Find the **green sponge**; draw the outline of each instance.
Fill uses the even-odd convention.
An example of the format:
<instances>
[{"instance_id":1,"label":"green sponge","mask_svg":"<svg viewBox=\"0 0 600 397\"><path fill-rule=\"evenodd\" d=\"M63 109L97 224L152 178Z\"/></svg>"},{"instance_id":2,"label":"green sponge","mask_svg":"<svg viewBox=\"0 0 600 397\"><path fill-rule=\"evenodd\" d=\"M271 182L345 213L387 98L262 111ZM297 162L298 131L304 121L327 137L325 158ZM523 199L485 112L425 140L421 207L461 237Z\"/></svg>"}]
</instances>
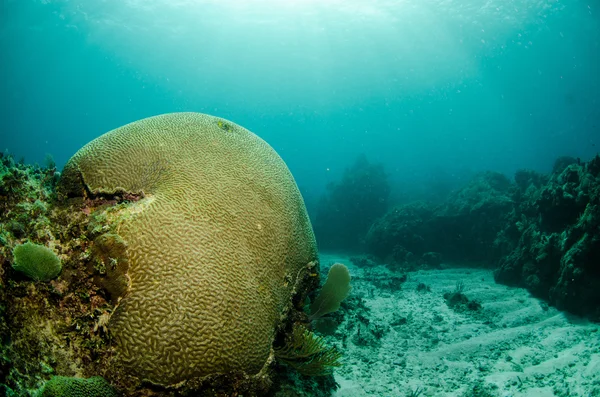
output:
<instances>
[{"instance_id":1,"label":"green sponge","mask_svg":"<svg viewBox=\"0 0 600 397\"><path fill-rule=\"evenodd\" d=\"M103 377L92 377L87 379L61 376L54 376L45 384L39 397L119 397L117 392Z\"/></svg>"},{"instance_id":2,"label":"green sponge","mask_svg":"<svg viewBox=\"0 0 600 397\"><path fill-rule=\"evenodd\" d=\"M57 255L50 249L44 246L28 242L24 244L18 245L13 249L14 262L11 266L16 270L22 272L29 277L37 281L48 281L56 277L61 271L62 267L61 262Z\"/></svg>"}]
</instances>

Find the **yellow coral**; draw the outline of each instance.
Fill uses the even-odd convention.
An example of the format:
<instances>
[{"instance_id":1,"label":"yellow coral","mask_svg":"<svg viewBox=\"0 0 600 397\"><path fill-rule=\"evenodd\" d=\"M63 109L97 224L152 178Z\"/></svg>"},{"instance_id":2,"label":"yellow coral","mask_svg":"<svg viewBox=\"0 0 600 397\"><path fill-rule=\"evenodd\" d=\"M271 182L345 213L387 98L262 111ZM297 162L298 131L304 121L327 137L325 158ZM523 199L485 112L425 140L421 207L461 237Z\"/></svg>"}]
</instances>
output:
<instances>
[{"instance_id":1,"label":"yellow coral","mask_svg":"<svg viewBox=\"0 0 600 397\"><path fill-rule=\"evenodd\" d=\"M270 146L251 132L231 122L207 115L194 113L177 113L158 116L138 121L112 131L91 142L74 155L65 167L59 187L59 196L134 194L143 197L121 213L116 230L127 245L129 288L110 320L109 328L117 343L117 358L129 373L158 384L169 385L193 378L233 371L257 374L268 360L275 329L287 305L301 269L317 259L316 244L304 203L291 174L282 160Z\"/></svg>"}]
</instances>

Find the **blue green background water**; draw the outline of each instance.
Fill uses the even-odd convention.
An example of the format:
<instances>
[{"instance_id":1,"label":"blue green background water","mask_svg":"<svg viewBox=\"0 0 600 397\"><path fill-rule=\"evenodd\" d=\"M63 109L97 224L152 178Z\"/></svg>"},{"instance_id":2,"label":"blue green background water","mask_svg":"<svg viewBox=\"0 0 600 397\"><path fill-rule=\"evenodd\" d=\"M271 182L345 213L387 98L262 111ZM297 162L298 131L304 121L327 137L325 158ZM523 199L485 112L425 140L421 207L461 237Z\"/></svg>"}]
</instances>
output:
<instances>
[{"instance_id":1,"label":"blue green background water","mask_svg":"<svg viewBox=\"0 0 600 397\"><path fill-rule=\"evenodd\" d=\"M600 5L597 1L561 0L246 0L0 0L0 116L2 120L0 147L30 162L42 162L48 152L61 167L78 148L104 132L138 119L166 112L197 111L224 117L248 128L269 142L287 162L306 196L316 196L360 153L385 165L398 197L425 196L432 186L459 184L474 172L491 169L511 175L518 167L548 171L557 155L569 155L587 159L596 154L600 143Z\"/></svg>"}]
</instances>

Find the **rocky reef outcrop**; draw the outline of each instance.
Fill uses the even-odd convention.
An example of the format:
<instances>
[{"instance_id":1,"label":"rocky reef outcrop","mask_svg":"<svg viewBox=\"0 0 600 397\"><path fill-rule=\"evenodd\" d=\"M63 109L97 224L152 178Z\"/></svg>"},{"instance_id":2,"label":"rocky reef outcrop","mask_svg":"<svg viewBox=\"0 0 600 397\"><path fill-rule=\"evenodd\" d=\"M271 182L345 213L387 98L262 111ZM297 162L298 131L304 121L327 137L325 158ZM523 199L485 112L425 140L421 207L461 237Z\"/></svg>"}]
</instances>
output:
<instances>
[{"instance_id":1,"label":"rocky reef outcrop","mask_svg":"<svg viewBox=\"0 0 600 397\"><path fill-rule=\"evenodd\" d=\"M433 253L447 262L469 263L495 268L495 278L498 282L527 288L534 294L563 309L600 320L600 157L596 157L586 163L570 157L562 157L557 160L551 173L546 175L529 170L517 170L513 182L500 173L488 172L476 176L463 188L455 192L440 206L419 202L394 207L373 223L366 236L367 252L390 266L411 267L431 264L427 259Z\"/></svg>"},{"instance_id":2,"label":"rocky reef outcrop","mask_svg":"<svg viewBox=\"0 0 600 397\"><path fill-rule=\"evenodd\" d=\"M520 181L527 179L530 183L518 183L515 204L510 218L498 240L508 246L514 246L510 253L499 258L495 276L497 282L526 287L536 295L548 300L551 304L577 314L587 314L600 321L600 156L586 163L572 162L565 166L557 165L554 172L547 178L534 175L528 178L521 172L516 179Z\"/></svg>"},{"instance_id":3,"label":"rocky reef outcrop","mask_svg":"<svg viewBox=\"0 0 600 397\"><path fill-rule=\"evenodd\" d=\"M383 165L369 162L365 155L360 155L351 166L346 169L340 181L330 183L327 187L327 191L320 199L315 209L314 228L320 250L357 251L363 247L363 239L371 224L387 211L390 191L390 186Z\"/></svg>"},{"instance_id":4,"label":"rocky reef outcrop","mask_svg":"<svg viewBox=\"0 0 600 397\"><path fill-rule=\"evenodd\" d=\"M439 205L434 205L424 202L419 202L396 206L373 224L366 236L366 240L368 252L383 260L397 264L416 262L427 264L432 252L443 256L444 260L478 262L491 260L495 247L494 242L497 234L503 227L513 205L510 180L503 175L495 172L486 172L476 176L463 188L451 194L445 202Z\"/></svg>"}]
</instances>

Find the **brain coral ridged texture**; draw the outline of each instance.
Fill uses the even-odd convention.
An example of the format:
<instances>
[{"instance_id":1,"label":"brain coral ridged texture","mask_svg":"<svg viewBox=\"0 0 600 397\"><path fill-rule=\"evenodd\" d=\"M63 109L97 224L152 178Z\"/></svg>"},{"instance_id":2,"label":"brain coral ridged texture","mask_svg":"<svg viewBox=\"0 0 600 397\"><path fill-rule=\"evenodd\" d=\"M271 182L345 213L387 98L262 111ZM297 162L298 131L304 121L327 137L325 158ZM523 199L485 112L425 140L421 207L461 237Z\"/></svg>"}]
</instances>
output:
<instances>
[{"instance_id":1,"label":"brain coral ridged texture","mask_svg":"<svg viewBox=\"0 0 600 397\"><path fill-rule=\"evenodd\" d=\"M242 127L212 116L195 113L175 113L144 119L114 130L92 141L75 154L65 167L59 188L59 195L68 196L121 192L143 193L144 198L131 204L125 214L117 221L117 232L128 245L130 287L110 320L109 329L115 337L118 359L130 374L158 384L167 385L212 374L240 371L255 375L263 367L269 356L276 326L287 304L297 276L308 263L317 260L315 240L302 198L286 165L273 149L261 139Z\"/></svg>"}]
</instances>

